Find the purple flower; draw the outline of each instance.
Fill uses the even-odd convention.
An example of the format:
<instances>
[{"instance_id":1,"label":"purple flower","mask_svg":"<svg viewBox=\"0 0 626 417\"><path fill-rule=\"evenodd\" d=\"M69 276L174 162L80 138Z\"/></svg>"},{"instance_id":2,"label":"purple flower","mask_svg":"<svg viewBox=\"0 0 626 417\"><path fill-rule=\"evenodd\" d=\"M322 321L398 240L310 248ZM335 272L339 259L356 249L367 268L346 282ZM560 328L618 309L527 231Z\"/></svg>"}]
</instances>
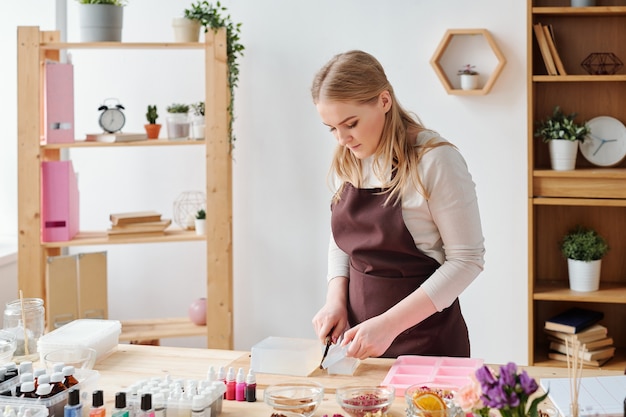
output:
<instances>
[{"instance_id":1,"label":"purple flower","mask_svg":"<svg viewBox=\"0 0 626 417\"><path fill-rule=\"evenodd\" d=\"M526 371L523 371L519 376L519 381L522 389L525 395L529 396L535 392L538 388L536 381L528 375Z\"/></svg>"}]
</instances>

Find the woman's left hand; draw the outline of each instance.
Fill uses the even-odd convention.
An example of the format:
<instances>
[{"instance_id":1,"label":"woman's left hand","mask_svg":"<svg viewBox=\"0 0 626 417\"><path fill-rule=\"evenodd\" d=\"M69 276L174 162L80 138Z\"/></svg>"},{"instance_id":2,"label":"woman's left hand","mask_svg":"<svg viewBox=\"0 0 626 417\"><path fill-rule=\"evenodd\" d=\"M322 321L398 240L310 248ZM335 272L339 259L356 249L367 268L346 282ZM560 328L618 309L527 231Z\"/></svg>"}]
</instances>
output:
<instances>
[{"instance_id":1,"label":"woman's left hand","mask_svg":"<svg viewBox=\"0 0 626 417\"><path fill-rule=\"evenodd\" d=\"M381 356L390 346L397 335L390 331L391 327L383 315L380 315L367 320L352 328L346 331L342 343L342 347L352 342L347 351L347 356L362 359Z\"/></svg>"}]
</instances>

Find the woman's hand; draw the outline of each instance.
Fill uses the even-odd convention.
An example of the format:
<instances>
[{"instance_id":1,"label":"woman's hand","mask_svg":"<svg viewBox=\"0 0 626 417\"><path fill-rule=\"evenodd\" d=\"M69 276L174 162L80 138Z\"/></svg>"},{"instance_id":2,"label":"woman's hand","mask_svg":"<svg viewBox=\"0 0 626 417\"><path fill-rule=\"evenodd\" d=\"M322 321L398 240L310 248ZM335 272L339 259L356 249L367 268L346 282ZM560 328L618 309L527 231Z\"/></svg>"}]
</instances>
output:
<instances>
[{"instance_id":1,"label":"woman's hand","mask_svg":"<svg viewBox=\"0 0 626 417\"><path fill-rule=\"evenodd\" d=\"M344 334L344 338L342 342L342 346L352 342L347 351L347 356L357 358L362 360L371 357L380 357L390 346L397 335L390 329L394 328L386 320L384 315L380 315L367 320L348 330Z\"/></svg>"},{"instance_id":2,"label":"woman's hand","mask_svg":"<svg viewBox=\"0 0 626 417\"><path fill-rule=\"evenodd\" d=\"M326 339L329 335L334 344L348 327L347 310L347 294L348 278L344 277L337 277L328 282L327 299L325 305L317 312L312 321L315 332L322 343L326 344Z\"/></svg>"}]
</instances>

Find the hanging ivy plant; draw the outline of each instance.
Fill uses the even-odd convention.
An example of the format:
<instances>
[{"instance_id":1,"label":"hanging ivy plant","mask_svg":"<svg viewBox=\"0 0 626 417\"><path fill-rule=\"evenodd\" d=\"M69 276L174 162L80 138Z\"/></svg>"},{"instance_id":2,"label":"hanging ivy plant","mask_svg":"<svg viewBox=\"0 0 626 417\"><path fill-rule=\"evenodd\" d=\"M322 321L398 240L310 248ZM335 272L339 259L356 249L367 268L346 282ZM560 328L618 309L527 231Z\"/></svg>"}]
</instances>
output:
<instances>
[{"instance_id":1,"label":"hanging ivy plant","mask_svg":"<svg viewBox=\"0 0 626 417\"><path fill-rule=\"evenodd\" d=\"M227 40L227 55L228 77L230 92L230 97L228 109L229 115L229 122L228 131L230 140L231 148L234 147L235 137L233 133L232 127L234 119L234 89L237 87L239 79L239 68L237 59L243 55L244 47L240 42L240 31L241 23L235 23L231 20L231 16L227 13L227 9L218 0L215 5L205 0L192 3L190 7L184 11L186 18L199 21L205 33L211 28L215 32L220 28L225 27Z\"/></svg>"}]
</instances>

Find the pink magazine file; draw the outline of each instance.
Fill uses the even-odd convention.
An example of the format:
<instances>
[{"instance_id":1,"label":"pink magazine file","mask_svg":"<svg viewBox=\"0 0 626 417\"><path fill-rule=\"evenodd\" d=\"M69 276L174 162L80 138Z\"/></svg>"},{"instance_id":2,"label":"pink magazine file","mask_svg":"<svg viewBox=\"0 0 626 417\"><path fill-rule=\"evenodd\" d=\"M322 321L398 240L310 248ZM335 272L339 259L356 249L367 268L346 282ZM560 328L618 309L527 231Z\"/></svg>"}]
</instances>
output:
<instances>
[{"instance_id":1,"label":"pink magazine file","mask_svg":"<svg viewBox=\"0 0 626 417\"><path fill-rule=\"evenodd\" d=\"M68 241L74 238L78 232L79 226L79 196L77 180L73 167L72 162L68 161L48 161L42 162L41 180L42 184L42 209L42 221L41 225L42 231L42 241L46 242L61 241Z\"/></svg>"},{"instance_id":2,"label":"pink magazine file","mask_svg":"<svg viewBox=\"0 0 626 417\"><path fill-rule=\"evenodd\" d=\"M44 144L61 143L69 143L74 142L75 138L74 124L74 90L73 83L74 73L72 64L52 62L47 62L44 64L43 125L43 136L40 141Z\"/></svg>"}]
</instances>

